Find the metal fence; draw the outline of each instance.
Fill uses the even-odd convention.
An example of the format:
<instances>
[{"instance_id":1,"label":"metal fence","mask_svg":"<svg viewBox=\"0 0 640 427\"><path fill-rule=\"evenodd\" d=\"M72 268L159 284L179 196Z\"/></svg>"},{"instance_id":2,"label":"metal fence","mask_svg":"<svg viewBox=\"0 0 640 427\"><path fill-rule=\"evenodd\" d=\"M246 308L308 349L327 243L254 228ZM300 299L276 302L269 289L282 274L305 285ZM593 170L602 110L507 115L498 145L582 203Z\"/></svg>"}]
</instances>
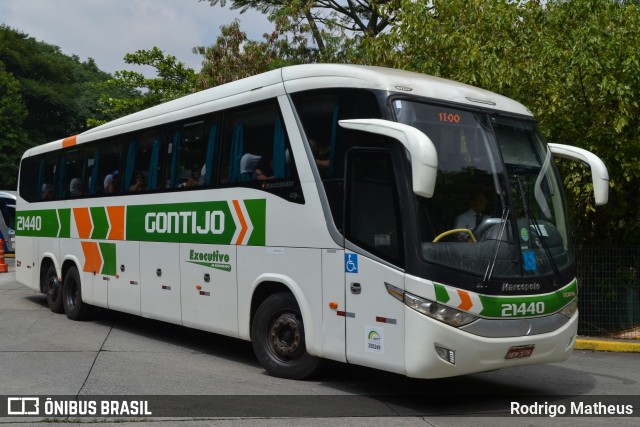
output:
<instances>
[{"instance_id":1,"label":"metal fence","mask_svg":"<svg viewBox=\"0 0 640 427\"><path fill-rule=\"evenodd\" d=\"M577 252L577 268L580 318L579 323L579 334L585 336L593 336L613 338L640 339L640 246L590 246L579 248Z\"/></svg>"}]
</instances>

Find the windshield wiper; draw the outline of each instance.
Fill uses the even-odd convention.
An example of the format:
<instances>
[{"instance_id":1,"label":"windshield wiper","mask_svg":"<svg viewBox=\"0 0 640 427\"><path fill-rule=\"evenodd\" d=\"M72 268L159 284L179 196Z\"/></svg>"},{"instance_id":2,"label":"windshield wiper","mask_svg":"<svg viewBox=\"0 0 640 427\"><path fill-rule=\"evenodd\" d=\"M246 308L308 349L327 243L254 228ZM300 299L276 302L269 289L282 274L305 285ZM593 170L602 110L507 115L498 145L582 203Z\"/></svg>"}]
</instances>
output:
<instances>
[{"instance_id":1,"label":"windshield wiper","mask_svg":"<svg viewBox=\"0 0 640 427\"><path fill-rule=\"evenodd\" d=\"M527 203L523 186L519 175L516 175L516 177L520 194L521 200L526 217L528 228L531 231L533 225L535 233L538 237L538 239L550 263L556 280L553 281L553 286L557 288L562 281L561 276L557 267L557 265L545 240L539 224L535 218ZM529 239L529 248L533 250L533 239Z\"/></svg>"},{"instance_id":2,"label":"windshield wiper","mask_svg":"<svg viewBox=\"0 0 640 427\"><path fill-rule=\"evenodd\" d=\"M495 243L494 244L493 253L484 275L482 282L475 287L478 289L486 288L491 277L495 266L500 245L506 228L507 220L509 213L509 208L504 207L501 218L501 224L499 233Z\"/></svg>"}]
</instances>

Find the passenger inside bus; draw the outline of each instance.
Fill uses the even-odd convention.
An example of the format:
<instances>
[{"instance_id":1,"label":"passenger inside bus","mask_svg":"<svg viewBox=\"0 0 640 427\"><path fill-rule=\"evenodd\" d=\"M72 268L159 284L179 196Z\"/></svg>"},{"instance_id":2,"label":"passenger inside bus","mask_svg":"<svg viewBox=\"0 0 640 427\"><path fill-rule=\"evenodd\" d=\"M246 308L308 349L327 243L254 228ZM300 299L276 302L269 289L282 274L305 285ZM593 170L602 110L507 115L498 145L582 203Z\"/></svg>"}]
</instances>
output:
<instances>
[{"instance_id":1,"label":"passenger inside bus","mask_svg":"<svg viewBox=\"0 0 640 427\"><path fill-rule=\"evenodd\" d=\"M188 179L186 183L186 187L192 187L201 185L201 175L202 167L200 167L196 165L194 165L192 169L191 174Z\"/></svg>"},{"instance_id":2,"label":"passenger inside bus","mask_svg":"<svg viewBox=\"0 0 640 427\"><path fill-rule=\"evenodd\" d=\"M82 183L81 179L76 177L77 178L73 178L70 182L70 196L75 197L77 197L83 195L83 190Z\"/></svg>"},{"instance_id":3,"label":"passenger inside bus","mask_svg":"<svg viewBox=\"0 0 640 427\"><path fill-rule=\"evenodd\" d=\"M120 171L116 170L111 173L106 175L103 183L104 189L105 194L114 194L117 192L119 183L119 172Z\"/></svg>"},{"instance_id":4,"label":"passenger inside bus","mask_svg":"<svg viewBox=\"0 0 640 427\"><path fill-rule=\"evenodd\" d=\"M53 188L52 184L48 183L44 183L42 186L42 200L49 200L53 199Z\"/></svg>"},{"instance_id":5,"label":"passenger inside bus","mask_svg":"<svg viewBox=\"0 0 640 427\"><path fill-rule=\"evenodd\" d=\"M255 171L258 164L262 156L250 153L246 153L241 157L240 164L240 179L245 182L255 180Z\"/></svg>"},{"instance_id":6,"label":"passenger inside bus","mask_svg":"<svg viewBox=\"0 0 640 427\"><path fill-rule=\"evenodd\" d=\"M139 171L135 173L133 183L130 185L129 190L131 192L135 192L144 191L146 188L145 179L143 173Z\"/></svg>"},{"instance_id":7,"label":"passenger inside bus","mask_svg":"<svg viewBox=\"0 0 640 427\"><path fill-rule=\"evenodd\" d=\"M259 181L270 180L274 179L273 161L265 156L263 156L258 162L255 169L255 179Z\"/></svg>"}]
</instances>

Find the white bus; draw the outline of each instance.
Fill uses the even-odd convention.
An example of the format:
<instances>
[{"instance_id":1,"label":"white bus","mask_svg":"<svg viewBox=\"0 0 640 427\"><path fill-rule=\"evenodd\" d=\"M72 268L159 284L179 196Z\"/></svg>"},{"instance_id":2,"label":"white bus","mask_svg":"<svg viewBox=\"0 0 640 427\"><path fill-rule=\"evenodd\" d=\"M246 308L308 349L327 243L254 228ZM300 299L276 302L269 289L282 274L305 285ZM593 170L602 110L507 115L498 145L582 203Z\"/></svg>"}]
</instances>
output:
<instances>
[{"instance_id":1,"label":"white bus","mask_svg":"<svg viewBox=\"0 0 640 427\"><path fill-rule=\"evenodd\" d=\"M577 282L564 193L552 154L581 161L591 167L597 204L607 203L608 171L596 156L579 148L545 143L530 112L517 102L481 89L425 75L374 67L324 64L286 67L191 95L130 115L74 136L27 150L21 162L18 199L16 273L21 284L46 294L50 309L83 320L98 306L251 341L258 360L271 375L301 380L315 372L322 358L377 368L419 378L446 377L519 365L562 361L570 355L577 332ZM484 198L478 225L460 226L456 218L480 200Z\"/></svg>"},{"instance_id":2,"label":"white bus","mask_svg":"<svg viewBox=\"0 0 640 427\"><path fill-rule=\"evenodd\" d=\"M2 243L5 253L13 253L15 250L15 225L16 197L16 191L4 191L0 190L0 239L2 239Z\"/></svg>"}]
</instances>

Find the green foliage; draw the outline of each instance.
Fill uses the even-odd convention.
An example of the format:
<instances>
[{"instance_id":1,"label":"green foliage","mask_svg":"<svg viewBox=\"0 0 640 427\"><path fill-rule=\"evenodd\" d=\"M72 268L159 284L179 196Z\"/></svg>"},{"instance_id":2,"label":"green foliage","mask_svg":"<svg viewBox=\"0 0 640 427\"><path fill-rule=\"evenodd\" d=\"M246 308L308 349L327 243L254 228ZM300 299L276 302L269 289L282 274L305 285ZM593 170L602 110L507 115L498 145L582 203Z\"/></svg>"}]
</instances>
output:
<instances>
[{"instance_id":1,"label":"green foliage","mask_svg":"<svg viewBox=\"0 0 640 427\"><path fill-rule=\"evenodd\" d=\"M19 161L23 150L21 148L22 144L26 138L26 134L22 128L24 120L27 116L27 110L20 93L20 83L12 75L4 70L4 66L0 61L0 154L0 184L4 187L14 189L17 181L17 175L15 172L15 166Z\"/></svg>"},{"instance_id":2,"label":"green foliage","mask_svg":"<svg viewBox=\"0 0 640 427\"><path fill-rule=\"evenodd\" d=\"M58 47L38 41L28 35L4 26L0 26L0 59L5 65L7 72L12 74L20 83L20 94L29 113L24 122L24 129L29 134L30 144L35 145L85 130L85 116L91 109L91 101L94 97L91 84L108 79L108 74L99 71L91 59L84 63L76 56L63 55Z\"/></svg>"},{"instance_id":3,"label":"green foliage","mask_svg":"<svg viewBox=\"0 0 640 427\"><path fill-rule=\"evenodd\" d=\"M288 33L302 35L313 40L321 60L329 61L337 59L336 52L345 50L367 37L374 37L384 31L394 21L399 2L395 0L349 0L345 1L327 0L231 0L231 9L239 9L243 13L250 9L254 9L264 14L268 14L271 20L276 22L277 30L282 34ZM225 7L227 0L198 0L208 2L213 6L219 5ZM302 40L293 42L293 46L306 45Z\"/></svg>"},{"instance_id":4,"label":"green foliage","mask_svg":"<svg viewBox=\"0 0 640 427\"><path fill-rule=\"evenodd\" d=\"M107 79L109 75L99 70L92 59L82 63L77 56L69 56L62 53L58 47L37 40L17 30L0 25L0 62L3 66L0 71L0 128L2 132L0 139L0 148L2 152L0 163L0 186L13 186L17 179L19 159L24 151L33 146L81 132L86 129L86 117L97 115L96 102L99 96L94 89L96 84Z\"/></svg>"},{"instance_id":5,"label":"green foliage","mask_svg":"<svg viewBox=\"0 0 640 427\"><path fill-rule=\"evenodd\" d=\"M165 55L157 46L149 50L140 50L125 55L124 59L127 64L150 66L156 69L157 78L147 78L142 73L126 70L114 72L114 77L101 84L97 89L102 94L98 102L102 118L88 118L88 126L95 126L105 122L185 95L193 92L196 85L197 77L195 71L187 67L171 55Z\"/></svg>"},{"instance_id":6,"label":"green foliage","mask_svg":"<svg viewBox=\"0 0 640 427\"><path fill-rule=\"evenodd\" d=\"M329 54L323 54L317 47L310 46L308 37L309 27L289 13L294 13L293 6L279 9L272 17L276 25L276 31L263 35L263 41L249 40L246 33L241 30L239 21L235 21L229 25L220 27L221 34L214 45L207 47L201 46L193 48L193 52L203 56L202 68L198 78L198 89L204 89L282 67L297 64L319 62L326 58Z\"/></svg>"},{"instance_id":7,"label":"green foliage","mask_svg":"<svg viewBox=\"0 0 640 427\"><path fill-rule=\"evenodd\" d=\"M266 42L249 41L245 32L241 31L239 23L237 20L229 25L220 27L221 34L217 39L215 44L209 47L195 47L192 52L201 54L203 58L202 68L199 74L198 87L202 89L216 86L273 69L281 65L278 54L278 46L274 35L269 36L265 35Z\"/></svg>"},{"instance_id":8,"label":"green foliage","mask_svg":"<svg viewBox=\"0 0 640 427\"><path fill-rule=\"evenodd\" d=\"M611 179L610 201L607 206L596 208L593 204L589 175L581 165L564 161L561 165L579 240L591 242L637 243L640 236L640 109L638 103L640 96L640 8L636 2L619 2L611 0L576 0L568 2L560 0L516 2L504 0L453 0L425 2L402 0L396 14L396 25L376 38L366 40L357 61L413 70L465 82L500 93L520 101L534 112L548 141L579 146L592 151L601 157L608 166Z\"/></svg>"}]
</instances>

